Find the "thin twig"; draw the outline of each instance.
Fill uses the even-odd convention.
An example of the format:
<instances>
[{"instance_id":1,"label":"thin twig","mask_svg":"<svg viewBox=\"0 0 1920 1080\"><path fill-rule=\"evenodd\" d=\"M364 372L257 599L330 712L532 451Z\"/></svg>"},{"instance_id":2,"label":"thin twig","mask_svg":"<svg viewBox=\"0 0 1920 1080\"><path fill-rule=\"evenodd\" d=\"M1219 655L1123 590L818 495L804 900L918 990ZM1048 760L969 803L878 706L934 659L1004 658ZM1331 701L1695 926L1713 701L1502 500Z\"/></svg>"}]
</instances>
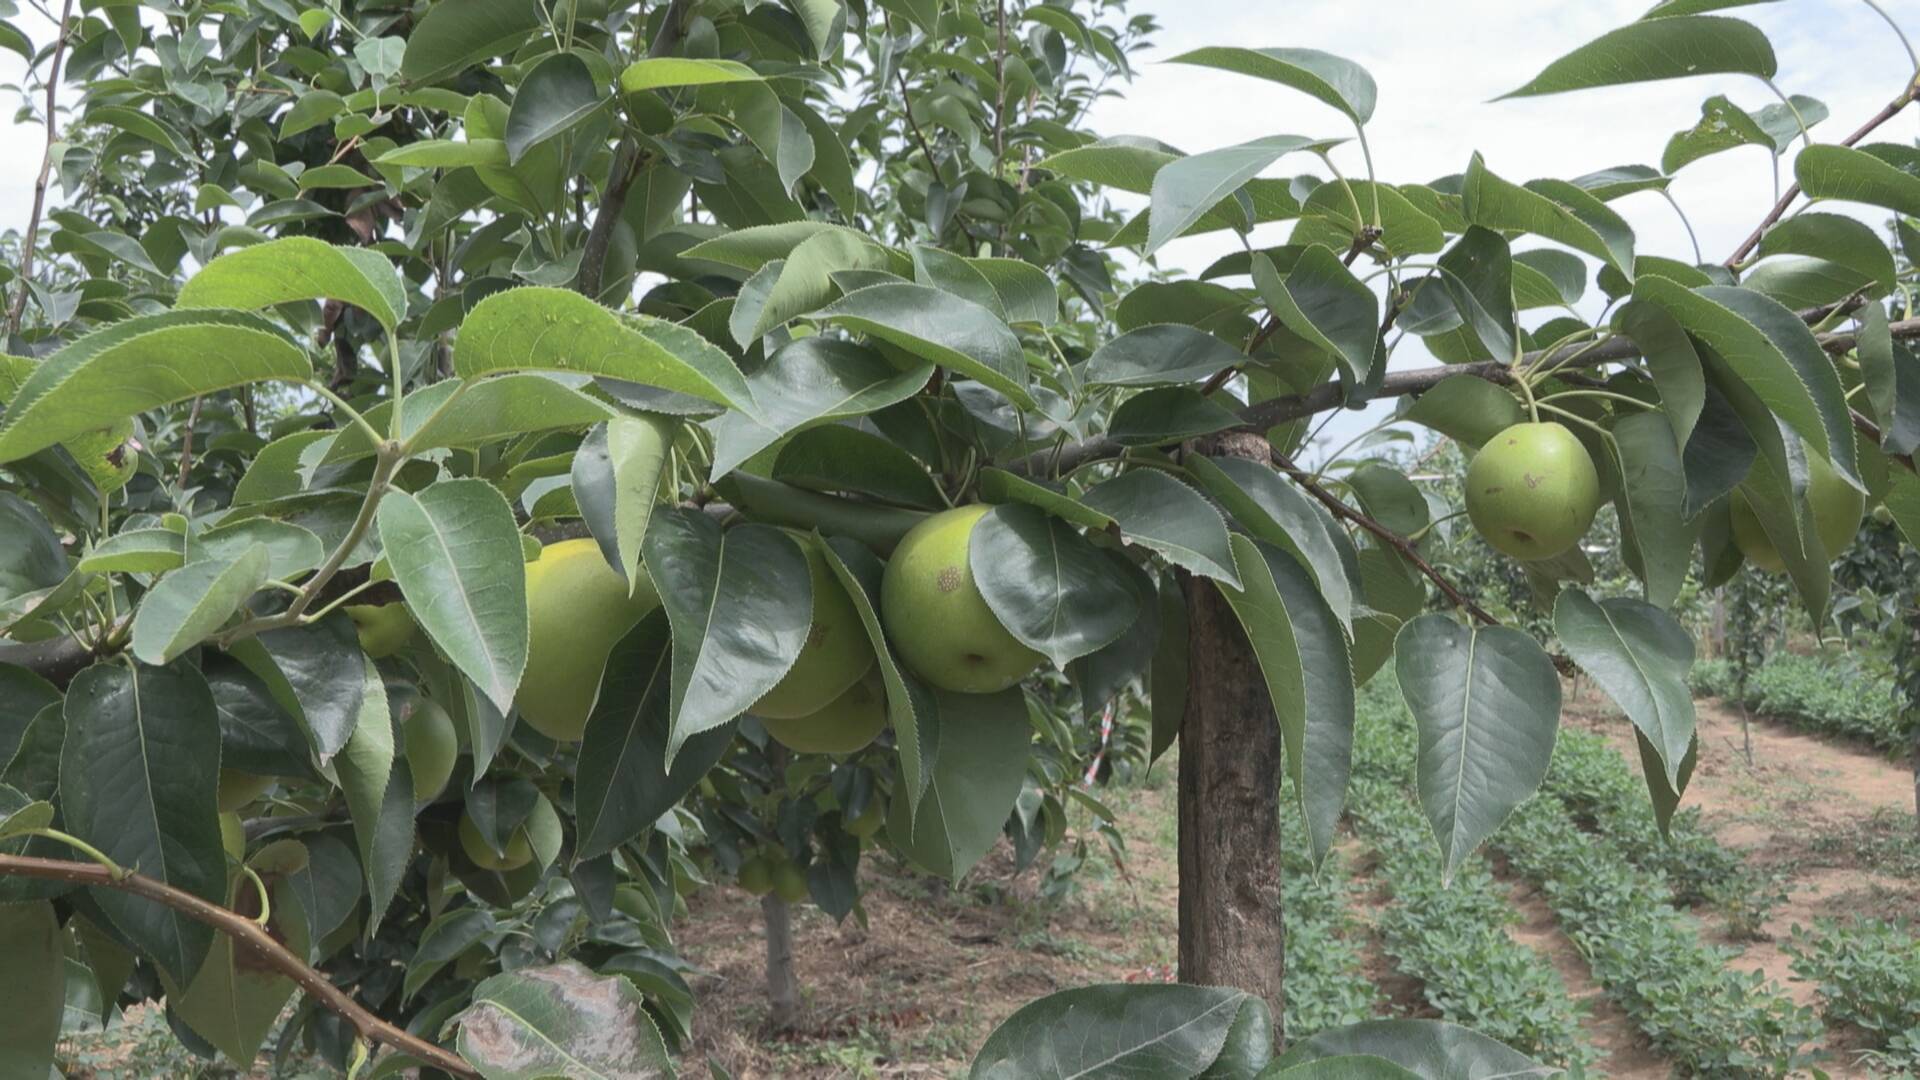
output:
<instances>
[{"instance_id":1,"label":"thin twig","mask_svg":"<svg viewBox=\"0 0 1920 1080\"><path fill-rule=\"evenodd\" d=\"M182 448L176 488L181 492L185 491L193 458L194 433L201 414L203 398L197 395L193 400L182 439Z\"/></svg>"},{"instance_id":2,"label":"thin twig","mask_svg":"<svg viewBox=\"0 0 1920 1080\"><path fill-rule=\"evenodd\" d=\"M319 971L288 950L252 919L135 871L118 876L104 866L89 862L0 854L0 877L15 876L118 889L168 907L211 927L257 955L268 966L296 983L310 997L348 1022L367 1043L386 1046L454 1076L480 1080L480 1073L457 1055L380 1019Z\"/></svg>"},{"instance_id":3,"label":"thin twig","mask_svg":"<svg viewBox=\"0 0 1920 1080\"><path fill-rule=\"evenodd\" d=\"M1515 369L1502 360L1435 366L1390 373L1367 395L1371 399L1392 398L1424 392L1451 376L1468 375L1506 386L1512 383ZM1258 430L1344 406L1346 390L1337 383L1325 383L1305 393L1278 397L1238 409L1242 429ZM1126 449L1110 437L1098 436L1069 444L1056 451L1044 451L1007 463L1003 468L1024 475L1043 475L1055 459L1061 473L1070 472L1089 462L1117 457ZM1589 346L1564 346L1545 356L1545 350L1524 354L1519 364L1556 363L1576 349L1586 350L1573 367L1588 368L1638 357L1641 349L1623 334ZM1816 337L1824 349L1844 351L1855 346L1853 334L1821 334ZM1896 339L1920 338L1920 317L1891 323L1889 329ZM1829 307L1798 313L1803 321L1815 321L1829 312ZM1564 369L1555 376L1573 381Z\"/></svg>"},{"instance_id":4,"label":"thin twig","mask_svg":"<svg viewBox=\"0 0 1920 1080\"><path fill-rule=\"evenodd\" d=\"M632 187L644 170L647 158L632 135L623 135L615 150L607 187L583 245L581 263L576 279L576 290L597 301L604 281L604 270L615 228L621 219ZM664 14L661 27L648 50L649 57L661 57L671 52L684 38L692 0L672 0Z\"/></svg>"},{"instance_id":5,"label":"thin twig","mask_svg":"<svg viewBox=\"0 0 1920 1080\"><path fill-rule=\"evenodd\" d=\"M1796 182L1785 191L1750 235L1722 263L1730 268L1739 263L1758 246L1767 230L1779 220L1793 200L1801 194L1801 186ZM1852 147L1867 135L1902 111L1914 99L1920 80L1912 83L1897 97L1838 145Z\"/></svg>"},{"instance_id":6,"label":"thin twig","mask_svg":"<svg viewBox=\"0 0 1920 1080\"><path fill-rule=\"evenodd\" d=\"M934 169L936 165L934 155L926 138L912 115L909 89L902 70L896 67L895 74L901 98L902 110L912 135L926 159L929 169Z\"/></svg>"},{"instance_id":7,"label":"thin twig","mask_svg":"<svg viewBox=\"0 0 1920 1080\"><path fill-rule=\"evenodd\" d=\"M45 195L52 168L53 152L57 137L56 98L61 68L67 45L72 0L65 0L56 30L56 42L46 83L45 102L45 142L42 161L36 180L29 221L22 242L18 272L20 283L8 312L7 335L9 339L18 334L32 278L34 253L45 203Z\"/></svg>"},{"instance_id":8,"label":"thin twig","mask_svg":"<svg viewBox=\"0 0 1920 1080\"><path fill-rule=\"evenodd\" d=\"M1388 545L1434 583L1454 606L1461 608L1484 625L1498 625L1499 621L1456 587L1421 555L1413 541L1395 532L1365 513L1352 507L1325 489L1277 449L1271 451L1272 460L1276 467L1288 475L1336 516L1354 524Z\"/></svg>"}]
</instances>

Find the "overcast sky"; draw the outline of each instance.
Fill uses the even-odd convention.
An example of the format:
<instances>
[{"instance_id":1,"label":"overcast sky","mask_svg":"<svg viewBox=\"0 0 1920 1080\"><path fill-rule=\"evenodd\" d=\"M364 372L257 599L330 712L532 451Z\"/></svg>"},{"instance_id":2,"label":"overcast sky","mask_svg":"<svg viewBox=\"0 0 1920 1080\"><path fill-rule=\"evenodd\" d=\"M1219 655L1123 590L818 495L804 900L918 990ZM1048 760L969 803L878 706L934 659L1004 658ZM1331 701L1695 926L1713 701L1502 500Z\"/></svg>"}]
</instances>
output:
<instances>
[{"instance_id":1,"label":"overcast sky","mask_svg":"<svg viewBox=\"0 0 1920 1080\"><path fill-rule=\"evenodd\" d=\"M1093 129L1104 135L1150 135L1192 153L1272 134L1349 136L1346 119L1327 106L1279 86L1200 68L1155 62L1201 45L1306 46L1346 55L1369 68L1379 86L1378 106L1367 129L1380 177L1393 182L1425 181L1464 169L1472 152L1481 151L1493 172L1517 182L1540 176L1570 177L1619 164L1656 164L1669 135L1698 121L1700 101L1719 92L1750 109L1774 102L1767 88L1746 77L1715 76L1504 102L1490 100L1522 84L1553 58L1638 16L1653 0L1587 0L1580 4L1507 0L1135 0L1131 10L1153 14L1163 26L1123 99L1106 101L1094 112ZM1833 116L1814 131L1819 140L1837 141L1896 94L1912 71L1906 54L1878 16L1859 0L1785 0L1730 11L1763 27L1775 44L1782 90L1824 100ZM1692 219L1707 260L1723 259L1757 222L1773 199L1766 151L1745 146L1686 166L1670 189ZM11 107L0 139L0 228L24 226L40 154L40 130L11 125ZM1638 250L1692 261L1692 250L1674 212L1657 194L1641 192L1613 204L1636 230ZM1238 243L1222 233L1173 242L1161 251L1161 265L1197 271ZM1875 139L1910 141L1920 130L1920 107L1877 132ZM1920 0L1886 0L1910 35L1920 35ZM18 84L22 69L18 56L0 50L0 83ZM1343 173L1365 175L1356 145L1334 151ZM1311 160L1289 156L1273 167L1273 176L1310 171ZM1428 362L1415 344L1396 354L1395 367ZM18 21L40 41L48 27L27 9ZM1256 243L1279 242L1284 225L1257 232ZM1858 207L1834 206L1876 222L1885 215Z\"/></svg>"}]
</instances>

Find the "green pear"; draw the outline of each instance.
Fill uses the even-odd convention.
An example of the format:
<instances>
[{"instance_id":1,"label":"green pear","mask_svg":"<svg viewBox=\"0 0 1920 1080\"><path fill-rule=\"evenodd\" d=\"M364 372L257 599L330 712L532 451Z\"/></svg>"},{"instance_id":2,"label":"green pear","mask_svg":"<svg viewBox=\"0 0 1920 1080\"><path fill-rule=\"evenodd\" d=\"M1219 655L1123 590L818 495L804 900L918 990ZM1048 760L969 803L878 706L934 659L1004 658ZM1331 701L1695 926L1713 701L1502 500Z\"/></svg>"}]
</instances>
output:
<instances>
[{"instance_id":1,"label":"green pear","mask_svg":"<svg viewBox=\"0 0 1920 1080\"><path fill-rule=\"evenodd\" d=\"M736 876L736 883L745 891L754 896L764 896L774 890L773 865L767 857L761 854L754 854L743 861Z\"/></svg>"},{"instance_id":2,"label":"green pear","mask_svg":"<svg viewBox=\"0 0 1920 1080\"><path fill-rule=\"evenodd\" d=\"M257 775L230 768L222 768L219 774L217 794L218 809L224 812L236 811L250 804L272 786L275 781L274 777Z\"/></svg>"},{"instance_id":3,"label":"green pear","mask_svg":"<svg viewBox=\"0 0 1920 1080\"><path fill-rule=\"evenodd\" d=\"M812 623L798 659L778 683L757 701L749 711L763 719L792 720L811 716L834 702L875 665L875 655L864 625L847 592L828 566L817 544L803 540L810 575L812 598Z\"/></svg>"},{"instance_id":4,"label":"green pear","mask_svg":"<svg viewBox=\"0 0 1920 1080\"><path fill-rule=\"evenodd\" d=\"M364 652L372 659L384 659L397 653L412 641L416 630L416 624L404 603L394 602L382 605L347 605L345 611L355 624L358 638Z\"/></svg>"},{"instance_id":5,"label":"green pear","mask_svg":"<svg viewBox=\"0 0 1920 1080\"><path fill-rule=\"evenodd\" d=\"M1552 558L1574 547L1587 532L1602 502L1598 477L1592 459L1578 438L1562 424L1547 422L1514 424L1492 437L1474 457L1466 475L1466 509L1473 526L1491 547L1519 560L1534 561Z\"/></svg>"},{"instance_id":6,"label":"green pear","mask_svg":"<svg viewBox=\"0 0 1920 1080\"><path fill-rule=\"evenodd\" d=\"M806 900L810 894L804 870L792 861L783 858L772 868L772 887L775 894L788 903L798 903Z\"/></svg>"},{"instance_id":7,"label":"green pear","mask_svg":"<svg viewBox=\"0 0 1920 1080\"><path fill-rule=\"evenodd\" d=\"M976 524L992 507L972 505L944 511L920 522L903 537L885 570L882 586L882 621L901 657L919 677L941 689L971 693L992 693L1012 686L1034 670L1044 657L1017 640L997 619L977 587L969 561L969 539Z\"/></svg>"},{"instance_id":8,"label":"green pear","mask_svg":"<svg viewBox=\"0 0 1920 1080\"><path fill-rule=\"evenodd\" d=\"M1840 477L1825 460L1809 453L1806 458L1808 469L1808 483L1805 496L1815 529L1828 561L1835 559L1851 545L1865 512L1865 497ZM1785 563L1745 495L1736 488L1730 500L1732 531L1736 544L1749 562L1765 571L1779 573L1785 571Z\"/></svg>"},{"instance_id":9,"label":"green pear","mask_svg":"<svg viewBox=\"0 0 1920 1080\"><path fill-rule=\"evenodd\" d=\"M458 835L463 851L474 864L484 869L505 872L520 869L532 861L534 853L531 842L531 828L536 819L547 819L555 833L559 828L557 813L545 796L539 796L527 820L513 830L504 852L496 853L469 814L463 812L458 829Z\"/></svg>"},{"instance_id":10,"label":"green pear","mask_svg":"<svg viewBox=\"0 0 1920 1080\"><path fill-rule=\"evenodd\" d=\"M596 700L608 656L613 646L659 603L651 581L643 579L630 597L627 582L607 564L597 544L591 539L573 539L547 545L525 569L530 624L528 663L514 702L521 716L537 731L559 742L580 740Z\"/></svg>"},{"instance_id":11,"label":"green pear","mask_svg":"<svg viewBox=\"0 0 1920 1080\"><path fill-rule=\"evenodd\" d=\"M404 719L404 751L412 781L416 803L430 802L441 793L450 779L459 750L458 740L452 720L444 708L429 698L416 697L411 704L411 711Z\"/></svg>"},{"instance_id":12,"label":"green pear","mask_svg":"<svg viewBox=\"0 0 1920 1080\"><path fill-rule=\"evenodd\" d=\"M763 725L772 737L793 751L805 753L852 754L870 744L887 725L887 704L885 686L877 671L870 669L867 673L839 696L814 713L790 719L761 718Z\"/></svg>"},{"instance_id":13,"label":"green pear","mask_svg":"<svg viewBox=\"0 0 1920 1080\"><path fill-rule=\"evenodd\" d=\"M885 810L882 800L876 795L870 799L860 814L842 825L843 830L849 834L863 840L876 835L885 824Z\"/></svg>"}]
</instances>

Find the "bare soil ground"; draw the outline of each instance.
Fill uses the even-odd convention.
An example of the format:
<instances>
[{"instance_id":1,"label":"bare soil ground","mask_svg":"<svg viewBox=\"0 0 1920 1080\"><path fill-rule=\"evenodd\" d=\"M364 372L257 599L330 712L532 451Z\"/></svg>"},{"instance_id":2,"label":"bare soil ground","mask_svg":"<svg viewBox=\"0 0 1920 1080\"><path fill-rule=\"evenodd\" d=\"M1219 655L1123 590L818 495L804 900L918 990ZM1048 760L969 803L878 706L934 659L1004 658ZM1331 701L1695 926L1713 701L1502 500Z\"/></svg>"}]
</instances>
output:
<instances>
[{"instance_id":1,"label":"bare soil ground","mask_svg":"<svg viewBox=\"0 0 1920 1080\"><path fill-rule=\"evenodd\" d=\"M1761 927L1759 940L1736 938L1714 912L1699 911L1709 941L1741 949L1739 968L1760 971L1800 1004L1817 1005L1815 986L1795 979L1790 958L1781 947L1795 925L1810 927L1820 918L1920 916L1920 867L1883 856L1893 835L1913 828L1913 780L1908 766L1862 746L1803 732L1761 717L1750 717L1744 732L1739 710L1713 698L1695 702L1702 753L1682 806L1698 807L1702 822L1722 844L1775 875L1787 897ZM1631 762L1638 762L1631 729L1613 705L1589 686L1568 698L1568 721L1600 733ZM1842 1052L1852 1048L1846 1033L1837 1033L1829 1048ZM1611 1076L1635 1076L1621 1064L1602 1063ZM1825 1067L1832 1076L1857 1075L1838 1062ZM1750 737L1753 762L1745 755Z\"/></svg>"},{"instance_id":2,"label":"bare soil ground","mask_svg":"<svg viewBox=\"0 0 1920 1080\"><path fill-rule=\"evenodd\" d=\"M1124 876L1106 856L1103 842L1089 833L1090 857L1070 898L1051 902L1038 896L1039 867L1015 876L1011 851L1004 842L952 892L904 868L867 865L864 927L855 915L839 926L813 906L795 909L795 958L803 1004L798 1025L786 1032L768 1031L763 981L764 929L758 902L735 889L707 889L689 900L692 912L677 943L707 973L692 982L701 999L688 1066L711 1060L739 1079L960 1075L990 1030L1022 1004L1056 990L1094 982L1167 980L1173 968L1176 922L1175 824L1170 789L1132 788L1114 807L1129 845ZM1169 782L1172 774L1164 761L1154 771ZM1087 825L1088 812L1076 809L1075 826Z\"/></svg>"}]
</instances>

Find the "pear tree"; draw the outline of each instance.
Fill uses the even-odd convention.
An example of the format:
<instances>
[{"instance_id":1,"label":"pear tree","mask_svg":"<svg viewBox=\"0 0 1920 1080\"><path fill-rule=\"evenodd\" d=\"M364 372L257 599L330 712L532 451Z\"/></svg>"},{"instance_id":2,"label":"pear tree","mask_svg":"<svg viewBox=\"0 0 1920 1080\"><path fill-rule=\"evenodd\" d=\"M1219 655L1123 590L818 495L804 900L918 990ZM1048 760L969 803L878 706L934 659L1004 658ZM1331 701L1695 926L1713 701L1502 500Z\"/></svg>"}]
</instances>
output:
<instances>
[{"instance_id":1,"label":"pear tree","mask_svg":"<svg viewBox=\"0 0 1920 1080\"><path fill-rule=\"evenodd\" d=\"M858 907L860 854L878 843L932 876L958 881L1005 835L1027 854L1061 832L1036 793L1075 773L1058 688L1089 718L1118 694L1145 693L1156 756L1178 748L1180 985L1079 987L1023 1007L980 1047L973 1075L1275 1075L1345 1054L1509 1073L1532 1064L1492 1040L1424 1021L1366 1024L1287 1045L1278 799L1290 777L1314 860L1330 850L1347 801L1356 689L1390 665L1421 734L1415 788L1448 873L1539 786L1556 740L1561 674L1582 671L1619 704L1638 738L1653 807L1670 815L1701 752L1685 681L1694 646L1670 610L1689 576L1717 585L1748 562L1777 571L1817 622L1830 614L1834 562L1869 508L1920 541L1920 377L1911 267L1841 203L1897 218L1903 243L1920 242L1920 153L1884 133L1914 103L1917 73L1888 63L1886 108L1833 141L1814 97L1749 109L1719 95L1649 163L1554 179L1462 148L1423 176L1377 176L1368 139L1378 86L1335 42L1222 42L1165 59L1231 76L1261 106L1317 101L1338 123L1215 148L1091 130L1090 108L1124 86L1156 26L1118 0L438 0L62 3L43 33L5 6L0 43L26 58L31 93L14 134L45 148L32 208L6 271L6 355L0 378L0 940L9 941L0 1062L45 1075L71 970L84 969L107 1006L160 999L188 1045L245 1066L273 1034L366 1076L672 1076L699 1009L673 936L715 880L846 916ZM1723 75L1777 95L1775 48L1732 2L1671 0L1544 65L1518 98L1662 81L1688 124L1694 75ZM1645 250L1618 205L1660 197L1692 161L1748 147L1794 180L1732 253ZM1367 447L1312 463L1323 421L1361 408L1468 449L1464 508L1432 505L1416 479ZM1537 584L1553 633L1541 639L1501 622L1425 555L1434 528L1455 511ZM1606 514L1635 588L1601 596L1585 554ZM1197 275L1159 268L1161 248L1196 234L1241 241Z\"/></svg>"}]
</instances>

